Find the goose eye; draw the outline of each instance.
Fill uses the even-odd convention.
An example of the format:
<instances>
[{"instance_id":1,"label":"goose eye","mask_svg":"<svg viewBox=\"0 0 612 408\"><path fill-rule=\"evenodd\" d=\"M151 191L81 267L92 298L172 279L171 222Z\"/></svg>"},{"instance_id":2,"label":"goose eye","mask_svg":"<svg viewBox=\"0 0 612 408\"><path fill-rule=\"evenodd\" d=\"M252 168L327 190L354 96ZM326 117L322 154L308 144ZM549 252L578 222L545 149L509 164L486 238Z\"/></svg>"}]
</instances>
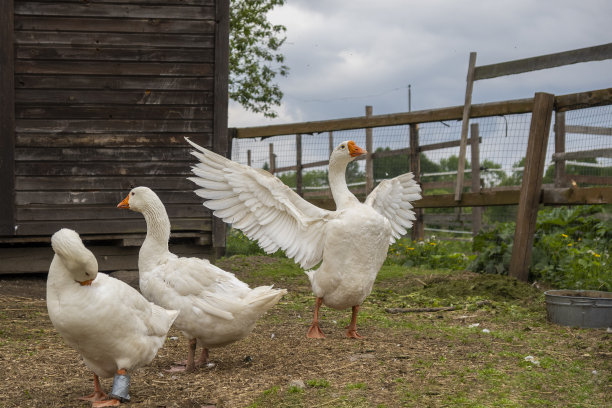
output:
<instances>
[{"instance_id":1,"label":"goose eye","mask_svg":"<svg viewBox=\"0 0 612 408\"><path fill-rule=\"evenodd\" d=\"M341 145L341 149L344 149L345 147L345 145Z\"/></svg>"},{"instance_id":2,"label":"goose eye","mask_svg":"<svg viewBox=\"0 0 612 408\"><path fill-rule=\"evenodd\" d=\"M131 195L134 196L135 194L135 192L132 192Z\"/></svg>"}]
</instances>

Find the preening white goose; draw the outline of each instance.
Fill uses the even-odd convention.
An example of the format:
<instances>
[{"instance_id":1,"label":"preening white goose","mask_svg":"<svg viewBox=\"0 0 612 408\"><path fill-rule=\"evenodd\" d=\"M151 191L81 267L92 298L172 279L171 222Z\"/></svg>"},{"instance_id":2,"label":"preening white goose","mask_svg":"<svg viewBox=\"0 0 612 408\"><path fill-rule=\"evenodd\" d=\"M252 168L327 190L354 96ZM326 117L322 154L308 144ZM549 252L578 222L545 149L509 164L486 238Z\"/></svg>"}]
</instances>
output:
<instances>
[{"instance_id":1,"label":"preening white goose","mask_svg":"<svg viewBox=\"0 0 612 408\"><path fill-rule=\"evenodd\" d=\"M117 207L143 213L147 226L147 234L139 253L139 283L141 291L147 299L163 307L175 309L181 311L174 325L190 340L188 357L184 367L173 367L174 371L191 371L208 361L208 348L223 346L246 337L253 329L258 319L269 309L277 303L287 290L275 289L270 286L261 286L253 289L230 273L223 270L204 259L179 257L169 251L168 245L171 229L169 218L162 202L152 190L146 187L135 187ZM198 362L193 361L198 341L203 348Z\"/></svg>"},{"instance_id":2,"label":"preening white goose","mask_svg":"<svg viewBox=\"0 0 612 408\"><path fill-rule=\"evenodd\" d=\"M94 393L80 399L92 401L95 407L118 406L122 402L129 401L129 371L150 362L164 342L168 331L178 314L176 310L166 310L148 301L136 290L124 282L103 274L98 274L98 265L95 257L85 246L76 232L69 229L61 229L52 236L51 242L55 255L50 266L47 283L47 303L48 313L53 325L67 343L81 354L85 363L94 373ZM101 389L99 377L114 377L113 388L109 398Z\"/></svg>"},{"instance_id":3,"label":"preening white goose","mask_svg":"<svg viewBox=\"0 0 612 408\"><path fill-rule=\"evenodd\" d=\"M268 253L281 249L305 269L321 264L318 269L307 271L316 299L314 317L307 336L314 338L324 337L318 323L318 314L321 303L336 309L352 308L352 318L346 332L347 337L358 338L356 323L359 306L370 293L377 274L387 255L388 246L407 231L415 218L411 202L421 198L419 186L410 172L382 182L370 193L363 204L347 188L345 173L348 163L366 152L351 141L342 142L332 152L329 162L329 184L336 206L336 211L323 210L307 202L267 171L241 165L187 140L196 149L191 153L201 161L191 169L194 174L190 179L200 187L195 193L206 200L203 205L214 211L215 215L253 239Z\"/></svg>"}]
</instances>

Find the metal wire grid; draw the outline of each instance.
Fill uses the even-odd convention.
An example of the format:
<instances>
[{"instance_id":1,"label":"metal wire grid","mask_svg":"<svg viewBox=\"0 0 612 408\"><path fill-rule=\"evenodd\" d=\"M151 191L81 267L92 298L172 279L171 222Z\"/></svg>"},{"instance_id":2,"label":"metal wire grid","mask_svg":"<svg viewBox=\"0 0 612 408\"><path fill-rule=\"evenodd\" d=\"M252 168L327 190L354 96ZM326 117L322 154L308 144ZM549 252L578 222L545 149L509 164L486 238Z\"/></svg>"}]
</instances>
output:
<instances>
[{"instance_id":1,"label":"metal wire grid","mask_svg":"<svg viewBox=\"0 0 612 408\"><path fill-rule=\"evenodd\" d=\"M519 114L471 119L470 124L478 123L480 141L479 150L481 174L485 187L493 187L503 183L507 185L520 184L524 158L526 154L531 114ZM262 139L237 139L233 140L232 159L241 163L247 164L247 151L251 150L251 166L261 168L270 166L269 144L272 144L277 169L296 165L296 145L295 134ZM421 176L422 182L426 183L437 178L441 175L447 180L456 178L456 170L449 167L452 163L452 157L459 157L459 146L426 151L421 154L422 171ZM438 143L460 140L461 121L423 123L419 127L419 142L420 146ZM605 106L566 112L566 125L577 125L608 129L612 128L612 106ZM373 128L373 150L388 149L394 150L409 147L409 125ZM327 160L330 153L330 134L326 132L312 135L302 135L302 164ZM566 136L566 151L570 152L608 148L612 146L612 136L604 134L577 134L568 132ZM567 162L575 167L587 168L582 174L605 175L612 170L612 158L597 158L595 164L585 160ZM365 148L365 129L332 131L332 148L344 140L353 140L359 145ZM552 155L554 151L554 126L551 127L546 158L546 168L553 166ZM409 162L396 162L401 168L395 169L394 175L409 171ZM430 161L439 167L438 171L423 168L424 161ZM471 148L468 143L466 155L467 163L471 162ZM327 166L304 169L304 172L315 170L327 170ZM365 172L365 161L358 161L359 171ZM466 164L466 173L470 172L470 166Z\"/></svg>"}]
</instances>

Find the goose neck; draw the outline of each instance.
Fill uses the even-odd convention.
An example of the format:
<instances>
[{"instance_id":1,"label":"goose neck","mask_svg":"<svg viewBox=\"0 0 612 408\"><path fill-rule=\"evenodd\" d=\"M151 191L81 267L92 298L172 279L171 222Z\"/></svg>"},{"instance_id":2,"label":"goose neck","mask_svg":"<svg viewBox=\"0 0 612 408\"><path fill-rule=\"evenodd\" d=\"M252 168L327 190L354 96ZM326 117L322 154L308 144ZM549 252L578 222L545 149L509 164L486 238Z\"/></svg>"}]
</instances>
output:
<instances>
[{"instance_id":1,"label":"goose neck","mask_svg":"<svg viewBox=\"0 0 612 408\"><path fill-rule=\"evenodd\" d=\"M168 243L170 236L170 222L165 209L162 205L152 205L143 212L147 227L147 232L145 240L140 250L139 263L139 269L147 271L157 264L159 259L163 259L168 254Z\"/></svg>"},{"instance_id":2,"label":"goose neck","mask_svg":"<svg viewBox=\"0 0 612 408\"><path fill-rule=\"evenodd\" d=\"M331 161L329 168L329 183L333 198L336 204L337 211L338 210L348 206L353 203L358 202L357 198L350 191L346 182L346 168L348 164L347 162Z\"/></svg>"}]
</instances>

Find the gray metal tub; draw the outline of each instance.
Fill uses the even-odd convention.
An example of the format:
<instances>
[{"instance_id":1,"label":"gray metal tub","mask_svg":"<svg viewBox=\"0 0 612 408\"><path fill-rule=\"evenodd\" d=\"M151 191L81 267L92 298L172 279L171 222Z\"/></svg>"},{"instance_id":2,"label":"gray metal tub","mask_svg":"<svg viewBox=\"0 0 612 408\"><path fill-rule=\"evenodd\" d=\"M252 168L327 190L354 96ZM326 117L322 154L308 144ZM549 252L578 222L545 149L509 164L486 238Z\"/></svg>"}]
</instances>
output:
<instances>
[{"instance_id":1,"label":"gray metal tub","mask_svg":"<svg viewBox=\"0 0 612 408\"><path fill-rule=\"evenodd\" d=\"M601 328L612 327L612 292L581 290L550 290L545 292L547 312L547 317L549 321L562 325L567 326L587 328Z\"/></svg>"}]
</instances>

